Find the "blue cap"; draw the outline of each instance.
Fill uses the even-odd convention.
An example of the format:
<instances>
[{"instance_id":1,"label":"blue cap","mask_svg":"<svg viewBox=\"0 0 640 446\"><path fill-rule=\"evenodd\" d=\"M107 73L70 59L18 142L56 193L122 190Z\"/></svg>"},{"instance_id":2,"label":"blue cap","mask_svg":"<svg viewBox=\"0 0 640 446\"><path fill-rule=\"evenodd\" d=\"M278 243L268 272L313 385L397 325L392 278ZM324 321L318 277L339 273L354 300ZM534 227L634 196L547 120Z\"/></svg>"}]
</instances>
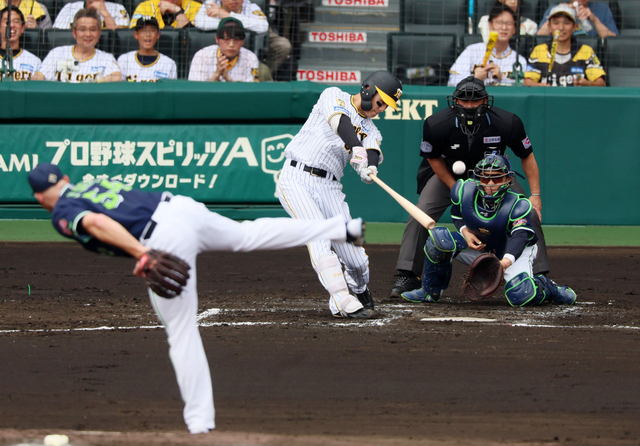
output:
<instances>
[{"instance_id":1,"label":"blue cap","mask_svg":"<svg viewBox=\"0 0 640 446\"><path fill-rule=\"evenodd\" d=\"M50 163L40 163L28 174L28 180L34 193L42 192L54 185L60 180L62 179L63 175L58 166Z\"/></svg>"}]
</instances>

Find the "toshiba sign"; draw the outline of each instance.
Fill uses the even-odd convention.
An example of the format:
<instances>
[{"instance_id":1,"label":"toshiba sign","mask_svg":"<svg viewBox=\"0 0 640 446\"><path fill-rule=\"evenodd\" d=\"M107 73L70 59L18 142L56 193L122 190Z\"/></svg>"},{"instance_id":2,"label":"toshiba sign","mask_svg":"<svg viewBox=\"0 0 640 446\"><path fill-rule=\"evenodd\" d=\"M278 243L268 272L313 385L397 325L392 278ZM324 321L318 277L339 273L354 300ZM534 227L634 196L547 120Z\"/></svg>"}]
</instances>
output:
<instances>
[{"instance_id":1,"label":"toshiba sign","mask_svg":"<svg viewBox=\"0 0 640 446\"><path fill-rule=\"evenodd\" d=\"M361 44L367 43L367 32L345 32L323 31L310 31L308 38L309 42L330 43Z\"/></svg>"},{"instance_id":2,"label":"toshiba sign","mask_svg":"<svg viewBox=\"0 0 640 446\"><path fill-rule=\"evenodd\" d=\"M358 84L361 83L361 72L358 70L349 71L329 70L297 70L297 80L302 81L308 81L324 83L346 83L344 84L354 83Z\"/></svg>"},{"instance_id":3,"label":"toshiba sign","mask_svg":"<svg viewBox=\"0 0 640 446\"><path fill-rule=\"evenodd\" d=\"M347 7L388 7L389 3L389 0L322 0L322 6Z\"/></svg>"}]
</instances>

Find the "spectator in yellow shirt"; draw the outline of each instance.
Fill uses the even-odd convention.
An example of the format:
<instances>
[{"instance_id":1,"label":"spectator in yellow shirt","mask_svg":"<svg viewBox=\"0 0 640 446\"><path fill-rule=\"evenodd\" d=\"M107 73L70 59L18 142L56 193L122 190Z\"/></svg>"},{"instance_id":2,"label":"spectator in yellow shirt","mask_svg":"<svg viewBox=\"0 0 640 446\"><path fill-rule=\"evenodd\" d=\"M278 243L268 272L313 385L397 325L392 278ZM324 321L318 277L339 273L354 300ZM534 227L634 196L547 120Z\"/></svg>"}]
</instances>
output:
<instances>
[{"instance_id":1,"label":"spectator in yellow shirt","mask_svg":"<svg viewBox=\"0 0 640 446\"><path fill-rule=\"evenodd\" d=\"M199 2L191 0L149 0L141 2L134 12L129 27L134 28L137 22L141 17L150 16L156 18L161 29L167 26L175 28L181 28L193 26L196 15L202 5Z\"/></svg>"}]
</instances>

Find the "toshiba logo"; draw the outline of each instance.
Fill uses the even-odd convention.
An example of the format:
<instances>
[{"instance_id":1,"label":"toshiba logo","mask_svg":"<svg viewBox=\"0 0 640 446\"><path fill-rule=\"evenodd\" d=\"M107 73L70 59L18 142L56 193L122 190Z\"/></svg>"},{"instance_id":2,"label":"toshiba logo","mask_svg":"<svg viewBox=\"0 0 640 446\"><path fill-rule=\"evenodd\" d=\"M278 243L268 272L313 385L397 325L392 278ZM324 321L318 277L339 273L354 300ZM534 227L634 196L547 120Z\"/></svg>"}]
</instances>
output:
<instances>
[{"instance_id":1,"label":"toshiba logo","mask_svg":"<svg viewBox=\"0 0 640 446\"><path fill-rule=\"evenodd\" d=\"M353 44L366 43L367 39L367 34L364 32L336 32L326 31L328 32L320 31L321 32L313 31L309 33L308 38L310 42L331 43L344 43Z\"/></svg>"},{"instance_id":2,"label":"toshiba logo","mask_svg":"<svg viewBox=\"0 0 640 446\"><path fill-rule=\"evenodd\" d=\"M297 75L297 80L302 81L322 82L333 83L361 83L361 73L359 70L349 71L321 70L298 70Z\"/></svg>"},{"instance_id":3,"label":"toshiba logo","mask_svg":"<svg viewBox=\"0 0 640 446\"><path fill-rule=\"evenodd\" d=\"M389 0L322 0L322 6L331 6L354 7L388 7L389 3Z\"/></svg>"}]
</instances>

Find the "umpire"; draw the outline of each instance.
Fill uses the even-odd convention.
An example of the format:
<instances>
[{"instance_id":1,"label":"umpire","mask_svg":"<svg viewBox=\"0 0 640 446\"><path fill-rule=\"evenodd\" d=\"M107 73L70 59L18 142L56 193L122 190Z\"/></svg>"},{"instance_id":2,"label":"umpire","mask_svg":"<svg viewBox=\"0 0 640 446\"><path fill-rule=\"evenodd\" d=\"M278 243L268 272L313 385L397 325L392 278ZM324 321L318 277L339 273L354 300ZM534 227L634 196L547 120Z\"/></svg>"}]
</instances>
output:
<instances>
[{"instance_id":1,"label":"umpire","mask_svg":"<svg viewBox=\"0 0 640 446\"><path fill-rule=\"evenodd\" d=\"M448 108L428 117L424 123L420 154L423 158L418 171L418 191L420 195L417 206L437 222L451 204L450 189L458 179L467 179L469 171L489 152L504 154L508 146L519 157L531 190L530 200L534 209L533 226L538 238L538 256L533 266L533 274L547 274L549 270L545 241L541 225L541 202L538 166L533 153L533 149L520 118L514 114L493 106L493 97L487 94L483 81L470 76L460 82L452 95L447 97ZM396 267L399 272L389 297L401 297L401 294L421 287L420 275L423 269L425 257L424 248L429 232L410 216L402 238L399 256ZM462 161L466 166L460 174L453 173L452 166L457 161ZM525 194L521 186L516 179L512 188L516 193Z\"/></svg>"}]
</instances>

